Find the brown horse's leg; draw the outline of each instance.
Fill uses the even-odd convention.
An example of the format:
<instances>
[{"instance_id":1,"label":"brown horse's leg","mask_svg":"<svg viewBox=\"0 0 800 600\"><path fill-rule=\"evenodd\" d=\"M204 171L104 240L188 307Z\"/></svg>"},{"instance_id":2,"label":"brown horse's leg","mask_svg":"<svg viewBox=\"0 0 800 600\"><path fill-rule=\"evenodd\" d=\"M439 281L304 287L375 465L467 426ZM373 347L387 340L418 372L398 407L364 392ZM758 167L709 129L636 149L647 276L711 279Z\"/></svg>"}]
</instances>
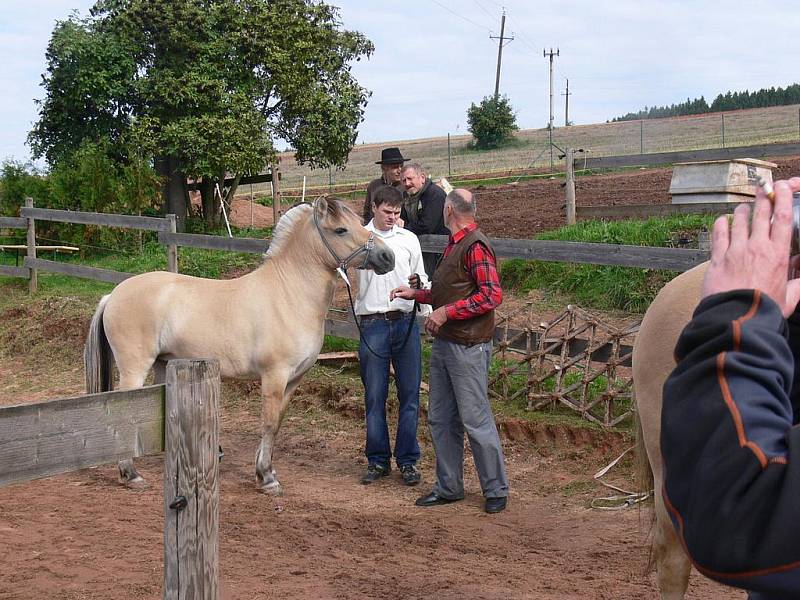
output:
<instances>
[{"instance_id":1,"label":"brown horse's leg","mask_svg":"<svg viewBox=\"0 0 800 600\"><path fill-rule=\"evenodd\" d=\"M276 437L291 396L299 380L291 382L287 385L285 379L271 375L262 377L262 394L263 398L262 411L262 439L256 454L255 464L257 485L262 493L278 496L283 494L282 489L273 465L273 454Z\"/></svg>"},{"instance_id":2,"label":"brown horse's leg","mask_svg":"<svg viewBox=\"0 0 800 600\"><path fill-rule=\"evenodd\" d=\"M661 494L655 493L655 507L656 517L653 548L662 600L683 600L688 584L690 574L691 564L680 542L665 508ZM659 485L655 490L660 490L660 482L655 482Z\"/></svg>"}]
</instances>

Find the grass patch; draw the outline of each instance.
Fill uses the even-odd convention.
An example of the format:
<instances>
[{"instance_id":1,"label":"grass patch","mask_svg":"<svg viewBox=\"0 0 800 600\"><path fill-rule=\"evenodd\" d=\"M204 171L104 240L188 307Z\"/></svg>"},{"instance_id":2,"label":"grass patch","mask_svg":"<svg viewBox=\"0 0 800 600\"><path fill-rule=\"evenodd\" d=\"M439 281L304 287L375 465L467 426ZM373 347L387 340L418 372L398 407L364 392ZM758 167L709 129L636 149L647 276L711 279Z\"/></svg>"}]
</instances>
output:
<instances>
[{"instance_id":1,"label":"grass patch","mask_svg":"<svg viewBox=\"0 0 800 600\"><path fill-rule=\"evenodd\" d=\"M674 271L613 266L547 262L514 259L503 262L501 269L503 286L523 293L536 289L548 290L564 294L572 301L584 307L605 310L620 310L639 313L644 312L660 289L679 273ZM706 215L677 215L665 218L651 218L646 220L606 221L587 221L539 235L536 239L659 247L672 247L676 237L695 239L700 231L710 229L715 217Z\"/></svg>"}]
</instances>

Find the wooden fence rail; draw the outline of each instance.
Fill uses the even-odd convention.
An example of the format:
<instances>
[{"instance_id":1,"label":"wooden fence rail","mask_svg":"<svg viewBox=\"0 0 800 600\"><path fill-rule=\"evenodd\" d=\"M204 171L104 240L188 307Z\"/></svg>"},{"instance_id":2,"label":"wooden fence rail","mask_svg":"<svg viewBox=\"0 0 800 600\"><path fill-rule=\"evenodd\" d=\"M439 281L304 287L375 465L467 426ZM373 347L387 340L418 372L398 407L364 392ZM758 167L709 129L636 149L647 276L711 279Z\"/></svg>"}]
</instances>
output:
<instances>
[{"instance_id":1,"label":"wooden fence rail","mask_svg":"<svg viewBox=\"0 0 800 600\"><path fill-rule=\"evenodd\" d=\"M37 219L41 220L75 224L84 224L153 231L166 231L169 227L168 220L160 217L147 217L106 213L95 213L49 209L23 207L20 212L23 218Z\"/></svg>"},{"instance_id":2,"label":"wooden fence rail","mask_svg":"<svg viewBox=\"0 0 800 600\"><path fill-rule=\"evenodd\" d=\"M708 251L701 250L539 240L493 238L492 242L498 258L516 258L535 260L685 271L708 259ZM22 219L8 221L17 226L25 223L35 244L35 219L78 224L88 224L158 231L159 242L168 247L168 270L177 272L177 250L179 246L259 254L265 253L269 246L268 240L253 238L227 238L219 236L176 233L173 214L163 218L69 211L25 207L21 209ZM38 259L30 249L23 268L0 266L0 274L18 277L34 277L38 269L112 283L118 283L135 274ZM423 252L442 252L447 242L447 236L421 235L420 242ZM30 286L35 292L35 285Z\"/></svg>"},{"instance_id":3,"label":"wooden fence rail","mask_svg":"<svg viewBox=\"0 0 800 600\"><path fill-rule=\"evenodd\" d=\"M70 472L92 466L113 463L121 459L165 452L164 487L164 600L189 599L217 600L218 596L219 464L218 441L219 365L215 360L175 360L168 363L166 384L12 406L0 407L0 486Z\"/></svg>"}]
</instances>

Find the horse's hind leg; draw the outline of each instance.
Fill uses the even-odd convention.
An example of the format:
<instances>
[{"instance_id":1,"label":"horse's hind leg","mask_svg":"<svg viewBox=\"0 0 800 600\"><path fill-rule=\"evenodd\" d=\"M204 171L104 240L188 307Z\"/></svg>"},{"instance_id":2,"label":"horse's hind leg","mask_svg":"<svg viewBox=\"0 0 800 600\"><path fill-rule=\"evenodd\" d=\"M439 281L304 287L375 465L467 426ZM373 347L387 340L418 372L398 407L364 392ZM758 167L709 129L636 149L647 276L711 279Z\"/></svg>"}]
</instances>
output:
<instances>
[{"instance_id":1,"label":"horse's hind leg","mask_svg":"<svg viewBox=\"0 0 800 600\"><path fill-rule=\"evenodd\" d=\"M682 546L665 508L663 499L657 491L661 489L660 482L656 481L655 508L656 517L653 550L656 563L658 580L662 600L683 600L688 584L690 573L691 563Z\"/></svg>"},{"instance_id":2,"label":"horse's hind leg","mask_svg":"<svg viewBox=\"0 0 800 600\"><path fill-rule=\"evenodd\" d=\"M133 457L118 461L118 466L120 481L127 487L134 489L143 489L147 487L147 483L138 471L135 466ZM141 370L139 372L123 371L121 369L119 389L133 389L143 386L147 373L146 369L142 375ZM164 383L166 374L166 363L162 361L156 361L154 365L155 383Z\"/></svg>"}]
</instances>

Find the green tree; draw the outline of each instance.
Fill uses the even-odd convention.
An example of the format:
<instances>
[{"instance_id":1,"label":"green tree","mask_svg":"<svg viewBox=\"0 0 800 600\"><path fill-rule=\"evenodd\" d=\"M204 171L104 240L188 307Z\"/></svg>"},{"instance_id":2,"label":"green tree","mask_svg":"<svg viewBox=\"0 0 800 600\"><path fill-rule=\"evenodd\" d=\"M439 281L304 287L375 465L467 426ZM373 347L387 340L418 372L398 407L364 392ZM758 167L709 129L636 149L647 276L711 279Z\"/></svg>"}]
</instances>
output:
<instances>
[{"instance_id":1,"label":"green tree","mask_svg":"<svg viewBox=\"0 0 800 600\"><path fill-rule=\"evenodd\" d=\"M480 149L488 149L495 148L505 145L513 138L513 134L518 128L515 115L507 97L500 97L490 96L484 98L479 105L472 103L467 112L468 128L475 140L475 146Z\"/></svg>"},{"instance_id":2,"label":"green tree","mask_svg":"<svg viewBox=\"0 0 800 600\"><path fill-rule=\"evenodd\" d=\"M187 178L195 179L202 194L205 217L211 224L218 218L219 206L212 193L216 184L222 185L226 174L234 176L234 184L226 192L231 197L242 174L262 172L275 158L275 140L291 143L298 161L316 167L343 166L355 140L369 93L351 75L351 62L370 55L374 47L362 34L341 29L337 9L315 0L98 0L86 19L74 14L56 25L47 50L48 71L43 76L44 97L39 106L39 119L28 137L36 157L44 156L51 165L71 155L87 140L108 139L112 146L131 136L146 141L164 185L164 210L177 214L181 223L188 212Z\"/></svg>"},{"instance_id":3,"label":"green tree","mask_svg":"<svg viewBox=\"0 0 800 600\"><path fill-rule=\"evenodd\" d=\"M19 208L24 205L24 198L29 197L37 199L48 197L49 191L49 184L47 180L34 165L9 160L2 163L0 170L0 216L19 216Z\"/></svg>"}]
</instances>

